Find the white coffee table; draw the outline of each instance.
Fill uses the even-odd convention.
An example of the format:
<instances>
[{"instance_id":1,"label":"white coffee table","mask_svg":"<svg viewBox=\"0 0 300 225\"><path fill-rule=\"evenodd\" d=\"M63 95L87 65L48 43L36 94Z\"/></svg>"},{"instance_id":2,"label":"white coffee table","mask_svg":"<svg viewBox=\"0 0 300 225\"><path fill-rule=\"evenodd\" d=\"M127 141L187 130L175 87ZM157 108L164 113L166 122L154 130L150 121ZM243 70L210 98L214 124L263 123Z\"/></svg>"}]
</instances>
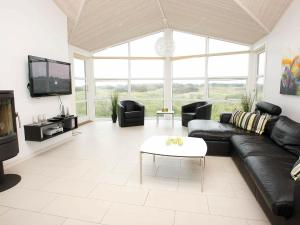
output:
<instances>
[{"instance_id":1,"label":"white coffee table","mask_svg":"<svg viewBox=\"0 0 300 225\"><path fill-rule=\"evenodd\" d=\"M175 112L173 110L171 111L165 111L165 112L161 110L158 110L156 113L156 121L158 126L159 122L159 117L161 116L168 115L172 115L172 127L174 127L174 116Z\"/></svg>"},{"instance_id":2,"label":"white coffee table","mask_svg":"<svg viewBox=\"0 0 300 225\"><path fill-rule=\"evenodd\" d=\"M159 155L162 156L175 157L196 158L200 158L201 175L200 173L201 179L201 191L203 191L204 174L205 162L205 158L207 151L207 146L205 142L202 138L183 137L183 142L182 146L173 144L169 145L166 144L167 139L173 136L152 136L145 141L142 145L140 151L140 183L142 183L142 154L149 154L153 155L153 160L155 163L155 156Z\"/></svg>"}]
</instances>

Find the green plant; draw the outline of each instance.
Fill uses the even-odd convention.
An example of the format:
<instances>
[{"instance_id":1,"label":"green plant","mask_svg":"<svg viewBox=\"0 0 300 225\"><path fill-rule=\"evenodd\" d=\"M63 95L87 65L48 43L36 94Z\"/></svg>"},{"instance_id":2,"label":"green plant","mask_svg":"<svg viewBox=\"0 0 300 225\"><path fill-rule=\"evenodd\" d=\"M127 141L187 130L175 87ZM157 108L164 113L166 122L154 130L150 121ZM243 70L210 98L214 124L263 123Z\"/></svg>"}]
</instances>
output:
<instances>
[{"instance_id":1,"label":"green plant","mask_svg":"<svg viewBox=\"0 0 300 225\"><path fill-rule=\"evenodd\" d=\"M119 93L117 91L113 91L111 95L111 105L112 115L117 115L117 106L119 98Z\"/></svg>"},{"instance_id":2,"label":"green plant","mask_svg":"<svg viewBox=\"0 0 300 225\"><path fill-rule=\"evenodd\" d=\"M241 105L244 112L250 112L254 103L254 96L253 96L250 94L246 92L243 96L241 100Z\"/></svg>"}]
</instances>

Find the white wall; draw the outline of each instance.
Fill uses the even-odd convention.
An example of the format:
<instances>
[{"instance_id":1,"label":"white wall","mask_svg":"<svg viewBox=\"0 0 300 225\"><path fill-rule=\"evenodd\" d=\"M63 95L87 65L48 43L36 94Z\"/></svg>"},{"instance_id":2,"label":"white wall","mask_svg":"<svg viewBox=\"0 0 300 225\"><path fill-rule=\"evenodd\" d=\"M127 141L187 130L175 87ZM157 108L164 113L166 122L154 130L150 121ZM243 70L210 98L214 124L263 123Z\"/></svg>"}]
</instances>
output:
<instances>
[{"instance_id":1,"label":"white wall","mask_svg":"<svg viewBox=\"0 0 300 225\"><path fill-rule=\"evenodd\" d=\"M69 61L67 25L67 18L57 7L52 0L11 0L7 1L1 1L0 14L0 48L1 52L0 57L0 90L14 90L15 96L16 111L19 112L23 125L32 123L32 116L45 113L48 118L56 115L60 112L58 111L59 103L57 97L31 98L26 86L28 82L28 76L27 55L32 55L64 61ZM25 142L23 128L18 130L19 135L20 153L17 158L26 157L41 149L55 143L60 139L65 138L72 134L67 134L63 137L57 138L41 143L37 143ZM73 96L62 96L63 104L69 108L71 113L74 113Z\"/></svg>"},{"instance_id":2,"label":"white wall","mask_svg":"<svg viewBox=\"0 0 300 225\"><path fill-rule=\"evenodd\" d=\"M264 89L264 98L265 100L281 106L283 110L283 114L288 116L297 121L300 122L300 96L295 96L281 95L280 92L281 66L281 62L282 58L287 54L289 48L296 52L294 53L300 54L300 16L299 12L300 8L300 1L296 0L291 3L291 4L278 23L270 34L264 39L255 44L256 46L263 42L266 42L267 54L267 58L266 77Z\"/></svg>"}]
</instances>

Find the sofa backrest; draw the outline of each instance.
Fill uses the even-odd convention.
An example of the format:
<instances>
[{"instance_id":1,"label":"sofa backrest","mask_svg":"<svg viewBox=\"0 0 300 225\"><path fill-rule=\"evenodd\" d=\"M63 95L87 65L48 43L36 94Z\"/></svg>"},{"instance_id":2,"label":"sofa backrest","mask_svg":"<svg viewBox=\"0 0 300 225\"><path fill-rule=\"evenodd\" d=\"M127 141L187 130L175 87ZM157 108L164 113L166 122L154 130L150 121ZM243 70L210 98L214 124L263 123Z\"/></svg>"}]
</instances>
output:
<instances>
[{"instance_id":1,"label":"sofa backrest","mask_svg":"<svg viewBox=\"0 0 300 225\"><path fill-rule=\"evenodd\" d=\"M267 114L271 116L271 117L268 121L265 128L265 132L264 133L270 136L273 129L273 128L278 119L280 114L281 114L282 110L279 106L273 104L268 102L261 101L256 104L255 113L262 114Z\"/></svg>"},{"instance_id":2,"label":"sofa backrest","mask_svg":"<svg viewBox=\"0 0 300 225\"><path fill-rule=\"evenodd\" d=\"M120 104L124 106L126 112L127 111L135 111L137 107L137 103L135 101L129 100L122 100L124 101L120 101Z\"/></svg>"},{"instance_id":3,"label":"sofa backrest","mask_svg":"<svg viewBox=\"0 0 300 225\"><path fill-rule=\"evenodd\" d=\"M294 154L300 156L300 123L298 123L285 116L280 116L278 120L275 124L272 130L271 135L271 139L275 142L280 146Z\"/></svg>"},{"instance_id":4,"label":"sofa backrest","mask_svg":"<svg viewBox=\"0 0 300 225\"><path fill-rule=\"evenodd\" d=\"M268 102L261 101L256 104L255 112L261 114L265 114L265 113L270 115L273 116L279 116L281 114L282 110L279 106L273 104Z\"/></svg>"}]
</instances>

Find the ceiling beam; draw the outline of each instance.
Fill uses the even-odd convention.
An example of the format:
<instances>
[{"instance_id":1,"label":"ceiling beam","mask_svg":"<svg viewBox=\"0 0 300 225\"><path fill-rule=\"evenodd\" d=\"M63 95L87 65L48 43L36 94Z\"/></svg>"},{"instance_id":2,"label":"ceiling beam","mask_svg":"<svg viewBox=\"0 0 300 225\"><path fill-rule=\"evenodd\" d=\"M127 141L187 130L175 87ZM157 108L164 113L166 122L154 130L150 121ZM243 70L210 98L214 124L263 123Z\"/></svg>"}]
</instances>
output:
<instances>
[{"instance_id":1,"label":"ceiling beam","mask_svg":"<svg viewBox=\"0 0 300 225\"><path fill-rule=\"evenodd\" d=\"M82 0L80 5L78 11L74 20L74 24L73 27L70 32L70 37L72 37L72 35L74 32L74 31L76 28L79 22L80 17L84 6L86 2L86 0Z\"/></svg>"},{"instance_id":2,"label":"ceiling beam","mask_svg":"<svg viewBox=\"0 0 300 225\"><path fill-rule=\"evenodd\" d=\"M247 8L240 0L233 0L236 4L244 10L253 20L257 23L268 33L270 33L270 29L255 15L254 15L252 11Z\"/></svg>"},{"instance_id":3,"label":"ceiling beam","mask_svg":"<svg viewBox=\"0 0 300 225\"><path fill-rule=\"evenodd\" d=\"M165 12L163 8L160 0L156 0L158 6L163 20L163 25L164 23L165 28L169 28L170 27L168 22L168 18L167 20Z\"/></svg>"}]
</instances>

